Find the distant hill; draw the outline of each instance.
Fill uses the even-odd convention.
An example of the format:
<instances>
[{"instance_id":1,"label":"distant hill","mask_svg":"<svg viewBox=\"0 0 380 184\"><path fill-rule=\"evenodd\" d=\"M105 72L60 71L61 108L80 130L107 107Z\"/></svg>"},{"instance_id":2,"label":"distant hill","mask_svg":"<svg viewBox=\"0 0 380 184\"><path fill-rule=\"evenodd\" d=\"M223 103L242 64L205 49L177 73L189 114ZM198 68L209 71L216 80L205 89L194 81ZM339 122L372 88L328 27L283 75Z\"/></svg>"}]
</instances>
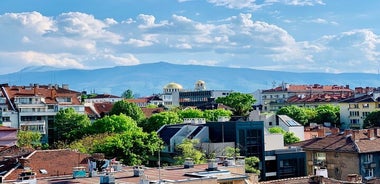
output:
<instances>
[{"instance_id":1,"label":"distant hill","mask_svg":"<svg viewBox=\"0 0 380 184\"><path fill-rule=\"evenodd\" d=\"M0 76L0 83L7 83L10 85L27 85L36 83L41 84L68 84L71 90L101 93L108 93L116 95L120 95L125 90L130 89L136 94L143 96L154 94L161 93L163 86L170 82L175 82L180 84L186 89L193 89L196 81L201 80L205 81L207 89L219 89L232 90L242 92L253 92L259 89L268 89L278 85L283 82L293 84L350 85L352 89L357 86L366 87L366 86L375 87L380 86L379 74L353 73L332 74L328 73L298 73L260 70L241 68L215 67L211 66L191 65L182 65L172 64L165 62L156 62L158 63L143 64L131 66L119 66L111 68L107 68L90 70L68 69L61 69L49 67L29 67L17 72Z\"/></svg>"}]
</instances>

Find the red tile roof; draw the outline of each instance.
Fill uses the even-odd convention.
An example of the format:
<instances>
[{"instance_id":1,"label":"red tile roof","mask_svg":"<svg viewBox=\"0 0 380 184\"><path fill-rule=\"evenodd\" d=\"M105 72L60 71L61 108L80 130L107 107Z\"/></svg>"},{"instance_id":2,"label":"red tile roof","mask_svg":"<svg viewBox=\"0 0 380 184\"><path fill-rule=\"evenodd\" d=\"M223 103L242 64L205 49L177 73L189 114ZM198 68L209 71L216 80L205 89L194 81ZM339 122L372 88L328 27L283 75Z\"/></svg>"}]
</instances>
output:
<instances>
[{"instance_id":1,"label":"red tile roof","mask_svg":"<svg viewBox=\"0 0 380 184\"><path fill-rule=\"evenodd\" d=\"M159 113L164 111L164 108L141 108L146 118L148 118L152 116L154 114Z\"/></svg>"},{"instance_id":2,"label":"red tile roof","mask_svg":"<svg viewBox=\"0 0 380 184\"><path fill-rule=\"evenodd\" d=\"M372 138L369 138L368 134L369 130L365 129L363 130L348 130L344 133L336 134L332 134L322 138L315 138L292 144L291 146L299 146L306 150L319 150L324 151L347 152L364 153L371 152L380 152L380 136L377 134L380 134L380 128L378 131L370 130L376 133L372 133Z\"/></svg>"},{"instance_id":3,"label":"red tile roof","mask_svg":"<svg viewBox=\"0 0 380 184\"><path fill-rule=\"evenodd\" d=\"M89 155L65 149L60 150L37 150L33 152L26 157L25 156L26 163L25 161L24 167L30 167L33 171L37 173L37 178L45 177L50 176L68 175L72 174L73 167L82 166L87 167L87 158L89 158ZM20 172L24 169L18 168L10 173L6 178L8 180L15 180ZM39 173L39 169L45 169L47 172L47 174L43 174ZM20 163L24 159L19 159Z\"/></svg>"},{"instance_id":4,"label":"red tile roof","mask_svg":"<svg viewBox=\"0 0 380 184\"><path fill-rule=\"evenodd\" d=\"M46 105L47 104L57 104L57 97L70 97L71 99L71 104L76 105L80 105L81 103L78 98L80 96L80 92L78 92L64 88L56 86L48 85L42 85L20 86L9 86L6 84L2 84L1 87L3 87L5 91L12 103L14 102L15 97L32 96L39 96L44 97Z\"/></svg>"}]
</instances>

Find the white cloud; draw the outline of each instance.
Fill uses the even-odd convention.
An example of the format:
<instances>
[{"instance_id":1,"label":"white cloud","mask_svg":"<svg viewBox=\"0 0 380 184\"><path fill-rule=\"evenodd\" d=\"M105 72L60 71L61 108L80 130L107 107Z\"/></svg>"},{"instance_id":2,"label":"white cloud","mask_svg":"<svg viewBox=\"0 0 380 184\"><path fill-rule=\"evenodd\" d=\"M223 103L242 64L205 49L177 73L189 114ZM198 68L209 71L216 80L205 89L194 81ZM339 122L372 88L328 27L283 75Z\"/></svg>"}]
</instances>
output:
<instances>
[{"instance_id":1,"label":"white cloud","mask_svg":"<svg viewBox=\"0 0 380 184\"><path fill-rule=\"evenodd\" d=\"M256 4L255 1L257 0L208 0L208 2L216 5L217 6L222 6L233 9L248 9L255 10L261 7L261 6Z\"/></svg>"},{"instance_id":2,"label":"white cloud","mask_svg":"<svg viewBox=\"0 0 380 184\"><path fill-rule=\"evenodd\" d=\"M8 62L18 65L23 65L23 67L28 66L36 66L43 65L59 67L74 68L84 68L84 65L82 64L77 60L76 60L74 56L70 54L50 54L40 53L32 51L28 51L24 52L1 52L0 55L1 60L6 58Z\"/></svg>"},{"instance_id":3,"label":"white cloud","mask_svg":"<svg viewBox=\"0 0 380 184\"><path fill-rule=\"evenodd\" d=\"M273 69L292 71L359 71L376 72L380 62L379 35L369 29L352 30L334 35L326 35L317 40L299 41L284 28L277 25L262 21L258 21L249 13L228 17L218 21L208 22L197 21L182 15L172 15L169 19L157 20L155 16L143 14L118 22L111 18L100 20L91 15L77 12L64 13L55 17L46 17L37 12L26 12L0 15L0 27L8 27L0 31L0 38L2 42L0 46L0 66L11 72L19 70L23 67L31 65L45 65L70 68L92 68L109 67L117 65L132 65L144 62L152 62L163 60L171 62L195 64L232 66ZM333 24L331 21L320 18L312 20L316 23ZM12 63L13 70L8 64Z\"/></svg>"}]
</instances>

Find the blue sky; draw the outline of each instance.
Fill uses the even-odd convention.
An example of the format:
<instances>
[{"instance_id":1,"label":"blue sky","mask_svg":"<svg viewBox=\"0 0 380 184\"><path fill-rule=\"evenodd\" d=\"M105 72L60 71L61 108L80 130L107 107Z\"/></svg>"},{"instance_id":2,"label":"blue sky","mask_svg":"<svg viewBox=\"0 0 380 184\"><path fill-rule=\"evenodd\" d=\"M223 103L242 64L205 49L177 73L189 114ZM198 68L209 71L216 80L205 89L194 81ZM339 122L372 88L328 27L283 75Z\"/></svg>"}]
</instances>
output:
<instances>
[{"instance_id":1,"label":"blue sky","mask_svg":"<svg viewBox=\"0 0 380 184\"><path fill-rule=\"evenodd\" d=\"M352 72L378 73L380 68L380 24L378 20L380 1L338 0L139 0L79 0L0 0L0 60L1 74L14 72L28 66L50 66L62 68L71 68L90 69L164 61L177 64L189 64L234 67L297 72L329 72L333 73Z\"/></svg>"}]
</instances>

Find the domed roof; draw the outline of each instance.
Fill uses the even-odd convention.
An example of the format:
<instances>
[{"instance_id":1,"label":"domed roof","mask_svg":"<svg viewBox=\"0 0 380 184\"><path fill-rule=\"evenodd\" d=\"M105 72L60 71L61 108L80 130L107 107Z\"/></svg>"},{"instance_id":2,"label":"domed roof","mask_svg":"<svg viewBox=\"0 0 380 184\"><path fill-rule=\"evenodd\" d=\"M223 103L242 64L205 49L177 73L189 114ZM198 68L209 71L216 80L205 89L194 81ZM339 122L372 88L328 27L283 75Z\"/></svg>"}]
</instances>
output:
<instances>
[{"instance_id":1,"label":"domed roof","mask_svg":"<svg viewBox=\"0 0 380 184\"><path fill-rule=\"evenodd\" d=\"M201 80L199 80L195 83L198 84L205 84L205 81Z\"/></svg>"},{"instance_id":2,"label":"domed roof","mask_svg":"<svg viewBox=\"0 0 380 184\"><path fill-rule=\"evenodd\" d=\"M164 86L164 89L183 89L183 87L179 84L172 82Z\"/></svg>"}]
</instances>

